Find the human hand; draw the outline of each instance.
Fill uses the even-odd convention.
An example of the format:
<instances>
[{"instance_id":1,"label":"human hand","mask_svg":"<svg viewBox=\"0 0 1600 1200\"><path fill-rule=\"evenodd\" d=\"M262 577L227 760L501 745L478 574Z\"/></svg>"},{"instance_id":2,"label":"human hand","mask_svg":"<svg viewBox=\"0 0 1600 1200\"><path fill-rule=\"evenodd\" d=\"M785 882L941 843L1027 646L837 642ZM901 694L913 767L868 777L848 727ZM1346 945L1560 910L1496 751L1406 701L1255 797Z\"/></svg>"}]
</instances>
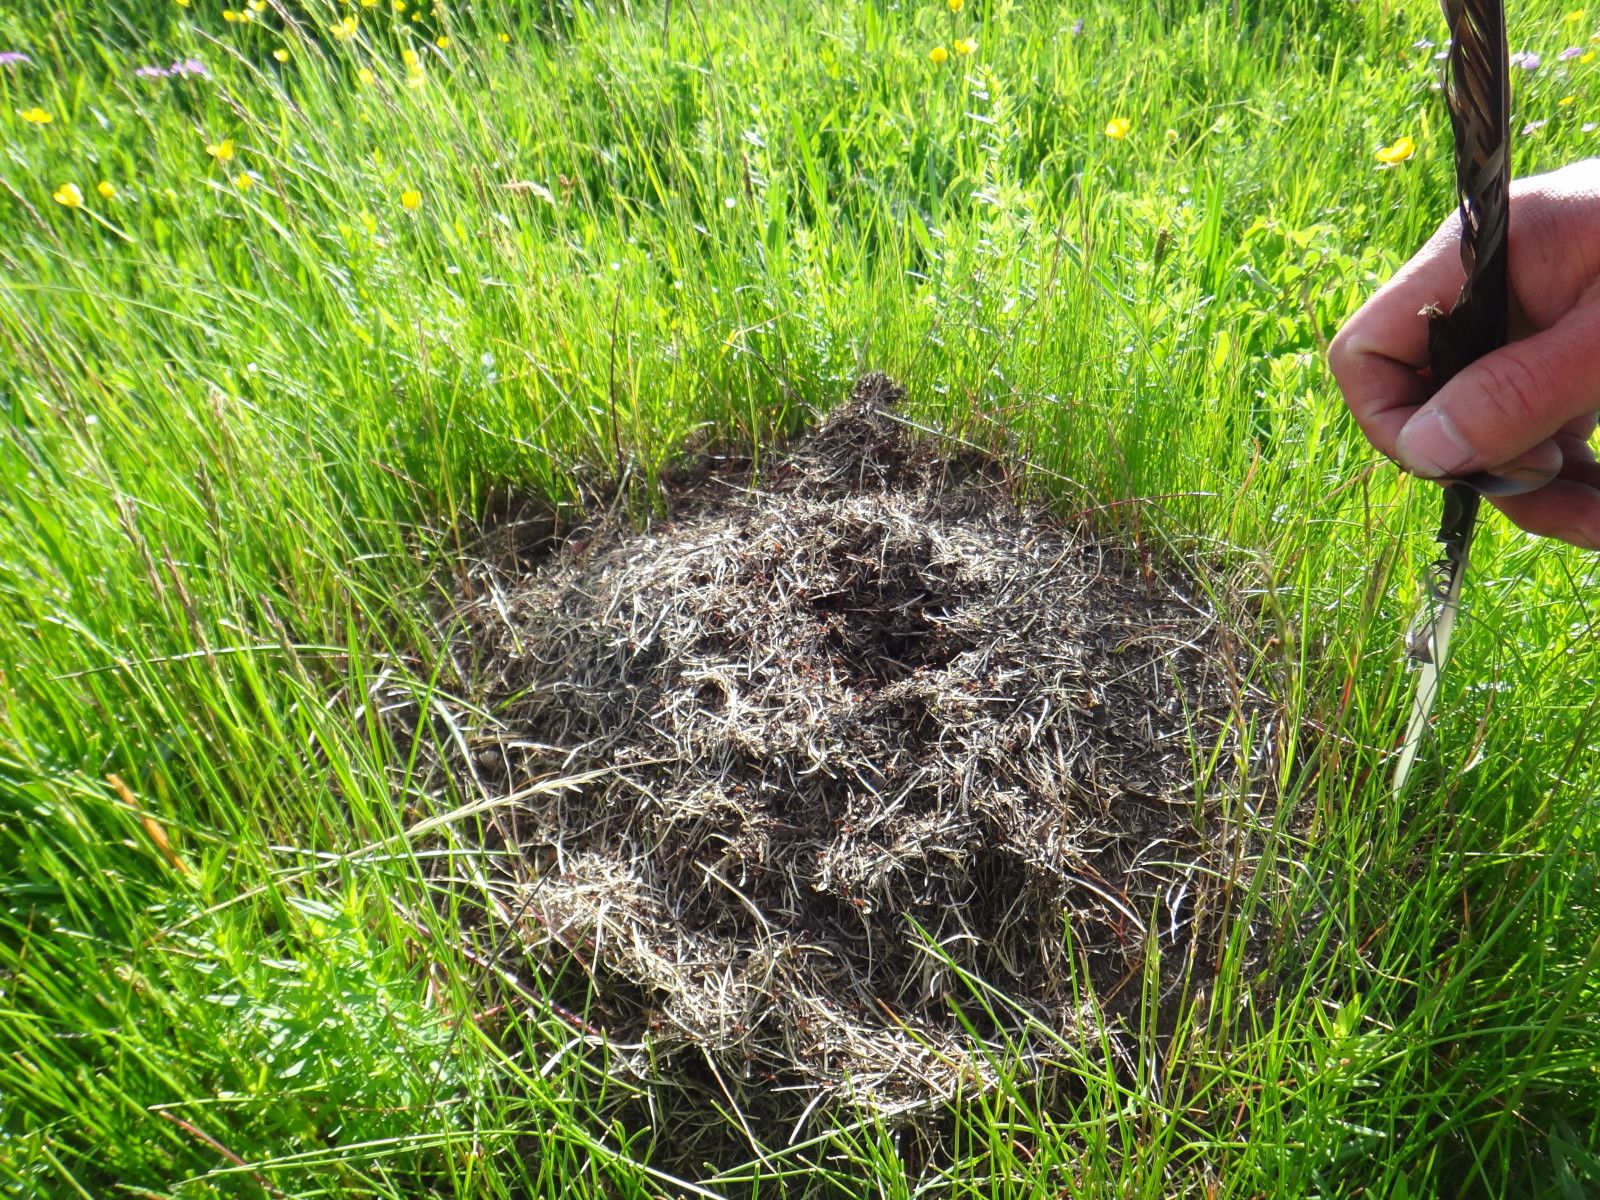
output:
<instances>
[{"instance_id":1,"label":"human hand","mask_svg":"<svg viewBox=\"0 0 1600 1200\"><path fill-rule=\"evenodd\" d=\"M1405 469L1423 478L1450 479L1485 470L1532 489L1517 495L1487 497L1519 527L1590 549L1600 549L1600 466L1589 443L1600 407L1600 158L1513 184L1508 237L1512 342L1464 369L1433 395L1427 373L1427 320L1418 314L1430 304L1449 311L1465 279L1459 256L1459 216L1452 214L1414 257L1350 319L1329 347L1329 363L1349 408L1370 442Z\"/></svg>"}]
</instances>

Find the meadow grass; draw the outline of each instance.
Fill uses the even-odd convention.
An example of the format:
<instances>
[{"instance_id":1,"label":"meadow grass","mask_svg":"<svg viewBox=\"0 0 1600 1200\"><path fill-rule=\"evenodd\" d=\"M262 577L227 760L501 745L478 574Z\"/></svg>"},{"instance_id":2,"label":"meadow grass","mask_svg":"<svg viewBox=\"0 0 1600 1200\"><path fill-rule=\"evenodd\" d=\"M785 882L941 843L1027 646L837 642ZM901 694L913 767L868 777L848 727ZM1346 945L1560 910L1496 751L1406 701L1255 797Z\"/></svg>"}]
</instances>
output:
<instances>
[{"instance_id":1,"label":"meadow grass","mask_svg":"<svg viewBox=\"0 0 1600 1200\"><path fill-rule=\"evenodd\" d=\"M1436 516L1437 492L1401 481L1345 420L1321 358L1331 332L1449 210L1451 147L1437 91L1432 6L1374 0L1099 3L934 2L464 5L397 15L393 6L280 4L225 22L220 4L28 2L0 11L0 47L30 56L0 68L0 514L0 1179L13 1194L46 1196L773 1195L979 1196L1584 1195L1600 1189L1600 917L1596 908L1593 559L1489 523L1481 537L1435 742L1405 803L1389 799L1386 768L1409 694L1398 647ZM500 981L476 905L486 873L473 794L431 792L371 698L408 687L422 704L462 683L436 616L473 521L522 501L573 505L619 481L640 507L677 454L713 447L756 456L838 400L867 367L904 380L913 417L1027 451L1035 494L1119 537L1208 563L1263 616L1261 684L1277 699L1284 803L1255 878L1266 881L1166 1055L1120 1071L1101 1045L1061 1047L1074 1086L1047 1102L1019 1075L943 1116L944 1152L925 1162L906 1133L867 1121L714 1165L686 1164L544 990L567 985L510 959L531 1001ZM1600 63L1557 53L1588 46L1599 19L1536 2L1512 6L1512 44L1544 56L1514 83L1519 174L1595 152ZM1405 134L1418 153L1382 170L1374 153ZM1270 947L1268 968L1246 967L1247 923ZM205 75L135 75L192 57Z\"/></svg>"}]
</instances>

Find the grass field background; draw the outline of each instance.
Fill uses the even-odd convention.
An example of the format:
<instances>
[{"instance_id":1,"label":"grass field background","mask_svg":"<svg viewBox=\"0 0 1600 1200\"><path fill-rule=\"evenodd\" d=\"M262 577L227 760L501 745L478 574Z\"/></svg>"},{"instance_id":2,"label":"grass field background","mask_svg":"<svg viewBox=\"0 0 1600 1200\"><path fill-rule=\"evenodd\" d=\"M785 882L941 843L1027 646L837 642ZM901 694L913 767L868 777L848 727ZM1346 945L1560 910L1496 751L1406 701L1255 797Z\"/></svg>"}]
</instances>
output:
<instances>
[{"instance_id":1,"label":"grass field background","mask_svg":"<svg viewBox=\"0 0 1600 1200\"><path fill-rule=\"evenodd\" d=\"M0 155L0 1184L18 1196L832 1195L1019 1197L1586 1195L1600 1191L1600 910L1596 904L1594 559L1490 524L1481 539L1435 744L1406 803L1389 800L1385 767L1409 698L1398 646L1436 519L1437 491L1404 482L1356 436L1321 362L1326 339L1450 209L1450 159L1432 5L1364 0L1152 4L675 2L589 5L264 5L26 2L1 12ZM460 684L434 617L471 522L521 500L571 504L623 475L641 512L662 469L693 447L761 454L841 398L868 367L905 381L914 417L1027 450L1037 494L1153 551L1202 559L1264 615L1262 682L1280 701L1285 809L1257 877L1288 882L1247 909L1272 958L1262 973L1231 951L1165 1060L1120 1073L1094 1045L1061 1050L1077 1085L1047 1106L1023 1080L947 1114L942 1154L869 1122L795 1151L775 1142L714 1166L680 1162L671 1130L628 1119L605 1056L550 1005L522 1001L486 976L467 898L483 874L472 793L430 794L367 698L381 685L450 691ZM1512 4L1512 47L1542 56L1515 78L1518 173L1552 167L1600 149L1600 12ZM1386 167L1376 153L1405 136L1416 154Z\"/></svg>"}]
</instances>

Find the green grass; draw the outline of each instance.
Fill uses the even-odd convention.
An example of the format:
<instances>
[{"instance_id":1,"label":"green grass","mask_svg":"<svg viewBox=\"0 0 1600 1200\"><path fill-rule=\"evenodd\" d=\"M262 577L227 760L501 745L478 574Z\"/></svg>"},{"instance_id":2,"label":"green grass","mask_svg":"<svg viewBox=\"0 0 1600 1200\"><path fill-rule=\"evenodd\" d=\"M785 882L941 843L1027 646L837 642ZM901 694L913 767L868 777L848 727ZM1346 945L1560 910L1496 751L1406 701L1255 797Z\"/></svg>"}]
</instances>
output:
<instances>
[{"instance_id":1,"label":"green grass","mask_svg":"<svg viewBox=\"0 0 1600 1200\"><path fill-rule=\"evenodd\" d=\"M248 24L223 22L219 4L28 2L0 11L0 45L33 57L0 74L0 1010L0 1182L22 1196L611 1196L832 1194L854 1196L1580 1196L1600 1190L1600 911L1596 907L1594 559L1490 526L1481 540L1435 745L1406 804L1388 798L1385 767L1408 701L1398 646L1438 503L1433 489L1406 484L1355 435L1320 360L1325 339L1448 210L1450 145L1424 37L1441 37L1432 5L1365 0L1030 3L704 3L455 7L397 31L390 7L273 6ZM1103 530L1216 563L1281 641L1260 674L1281 703L1285 812L1256 877L1286 881L1249 909L1272 950L1270 971L1243 972L1238 937L1186 1020L1172 1065L1119 1073L1098 1045L1061 1048L1075 1085L1047 1104L1021 1079L946 1116L947 1155L925 1163L907 1136L865 1124L806 1150L702 1168L682 1162L560 1010L486 979L475 796L424 791L415 747L390 738L374 697L461 686L432 616L464 523L518 497L571 503L624 475L638 502L685 447L764 449L829 405L869 366L905 380L914 412L985 441L1009 430L1038 464L1032 483L1069 512L1098 506ZM1537 2L1513 7L1513 43L1545 57L1516 83L1521 173L1596 152L1600 63L1555 62L1595 26ZM134 66L193 56L209 79L136 79ZM1373 152L1405 133L1420 143L1414 160L1378 171ZM978 50L935 66L928 49L968 35ZM68 181L87 197L75 211L50 199ZM345 11L360 14L356 38L328 36ZM529 988L566 987L516 963Z\"/></svg>"}]
</instances>

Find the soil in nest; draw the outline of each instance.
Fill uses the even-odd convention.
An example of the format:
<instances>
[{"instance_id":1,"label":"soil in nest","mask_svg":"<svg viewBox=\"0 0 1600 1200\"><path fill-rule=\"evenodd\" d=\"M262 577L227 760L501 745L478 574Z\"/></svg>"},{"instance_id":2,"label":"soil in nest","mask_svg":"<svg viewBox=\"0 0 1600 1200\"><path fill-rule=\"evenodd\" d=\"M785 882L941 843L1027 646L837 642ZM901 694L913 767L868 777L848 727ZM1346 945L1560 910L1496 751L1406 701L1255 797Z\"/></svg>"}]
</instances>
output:
<instances>
[{"instance_id":1,"label":"soil in nest","mask_svg":"<svg viewBox=\"0 0 1600 1200\"><path fill-rule=\"evenodd\" d=\"M525 795L501 824L517 864L519 935L536 958L579 964L595 979L594 1019L621 1045L648 1042L656 1061L710 1062L720 1083L866 1102L883 1112L949 1096L990 1073L970 1039L1094 1038L1148 995L1147 956L1160 947L1156 985L1169 1007L1188 976L1206 976L1231 895L1243 890L1261 817L1260 772L1241 762L1241 725L1260 718L1239 683L1245 660L1188 573L1171 572L1015 502L1000 461L909 430L895 414L900 389L879 374L861 379L851 400L752 479L709 469L673 488L671 515L643 529L601 523L554 546L531 571L480 565L459 651L476 705L499 721L478 731L475 784L506 797L561 776L578 782Z\"/></svg>"}]
</instances>

